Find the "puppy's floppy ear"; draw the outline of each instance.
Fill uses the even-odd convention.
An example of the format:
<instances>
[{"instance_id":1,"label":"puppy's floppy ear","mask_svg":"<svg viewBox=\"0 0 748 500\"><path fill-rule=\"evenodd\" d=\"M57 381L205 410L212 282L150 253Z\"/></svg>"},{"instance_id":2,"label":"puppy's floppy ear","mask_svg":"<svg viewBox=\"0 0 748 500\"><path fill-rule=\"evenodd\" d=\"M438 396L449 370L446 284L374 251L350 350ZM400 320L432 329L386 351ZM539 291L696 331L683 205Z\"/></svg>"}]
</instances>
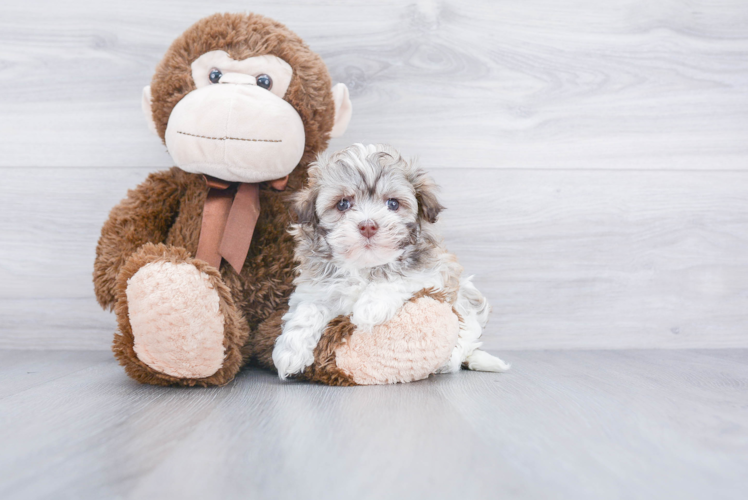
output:
<instances>
[{"instance_id":1,"label":"puppy's floppy ear","mask_svg":"<svg viewBox=\"0 0 748 500\"><path fill-rule=\"evenodd\" d=\"M318 193L318 189L313 186L300 190L294 197L293 207L299 224L312 225L317 224L318 220L316 213L316 201Z\"/></svg>"},{"instance_id":2,"label":"puppy's floppy ear","mask_svg":"<svg viewBox=\"0 0 748 500\"><path fill-rule=\"evenodd\" d=\"M440 212L445 209L438 201L436 194L438 187L434 182L422 169L416 168L411 177L411 182L415 190L415 195L418 205L418 217L431 223L435 223Z\"/></svg>"}]
</instances>

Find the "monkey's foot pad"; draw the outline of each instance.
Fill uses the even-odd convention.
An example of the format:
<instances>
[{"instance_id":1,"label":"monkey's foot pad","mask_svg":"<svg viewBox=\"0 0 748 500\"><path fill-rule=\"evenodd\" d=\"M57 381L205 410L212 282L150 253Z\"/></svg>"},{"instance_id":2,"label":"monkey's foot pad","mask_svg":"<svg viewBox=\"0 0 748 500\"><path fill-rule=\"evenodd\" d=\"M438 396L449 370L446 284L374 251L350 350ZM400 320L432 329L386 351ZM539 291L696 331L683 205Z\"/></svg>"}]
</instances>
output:
<instances>
[{"instance_id":1,"label":"monkey's foot pad","mask_svg":"<svg viewBox=\"0 0 748 500\"><path fill-rule=\"evenodd\" d=\"M348 373L356 383L362 385L385 384L421 380L436 372L449 358L457 342L459 331L458 317L452 312L452 306L429 297L422 297L415 301L405 304L398 314L387 323L378 326L370 333L357 331L341 346L336 349L336 361L337 367Z\"/></svg>"},{"instance_id":2,"label":"monkey's foot pad","mask_svg":"<svg viewBox=\"0 0 748 500\"><path fill-rule=\"evenodd\" d=\"M202 378L211 376L221 368L224 358L224 318L219 309L220 299L218 293L210 283L209 277L191 264L159 261L146 264L129 279L126 291L128 303L129 318L134 338L134 350L140 360L155 370L175 377Z\"/></svg>"}]
</instances>

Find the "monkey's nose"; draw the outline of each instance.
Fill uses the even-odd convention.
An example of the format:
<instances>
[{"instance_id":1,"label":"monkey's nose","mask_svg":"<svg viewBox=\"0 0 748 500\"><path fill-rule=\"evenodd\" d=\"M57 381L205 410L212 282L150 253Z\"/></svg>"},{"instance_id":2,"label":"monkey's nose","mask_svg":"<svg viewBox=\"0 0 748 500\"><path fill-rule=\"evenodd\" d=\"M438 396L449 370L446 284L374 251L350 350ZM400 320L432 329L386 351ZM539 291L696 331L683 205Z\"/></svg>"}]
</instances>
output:
<instances>
[{"instance_id":1,"label":"monkey's nose","mask_svg":"<svg viewBox=\"0 0 748 500\"><path fill-rule=\"evenodd\" d=\"M378 229L378 225L374 221L370 220L365 221L360 223L358 227L360 232L364 237L369 238L375 235Z\"/></svg>"}]
</instances>

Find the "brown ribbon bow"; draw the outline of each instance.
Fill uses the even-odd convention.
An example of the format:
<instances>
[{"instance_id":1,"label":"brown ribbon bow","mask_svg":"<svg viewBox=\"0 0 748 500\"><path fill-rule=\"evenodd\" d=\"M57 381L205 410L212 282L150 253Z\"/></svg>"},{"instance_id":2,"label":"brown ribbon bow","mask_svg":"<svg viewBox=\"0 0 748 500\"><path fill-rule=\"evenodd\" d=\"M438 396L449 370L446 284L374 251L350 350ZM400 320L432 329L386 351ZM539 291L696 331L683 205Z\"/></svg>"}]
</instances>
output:
<instances>
[{"instance_id":1,"label":"brown ribbon bow","mask_svg":"<svg viewBox=\"0 0 748 500\"><path fill-rule=\"evenodd\" d=\"M236 272L240 273L246 259L260 211L259 183L248 183L228 182L204 175L209 191L204 205L201 228L196 257L219 269L223 257ZM285 178L276 180L269 183L272 188L279 191L285 190L288 179L287 175Z\"/></svg>"}]
</instances>

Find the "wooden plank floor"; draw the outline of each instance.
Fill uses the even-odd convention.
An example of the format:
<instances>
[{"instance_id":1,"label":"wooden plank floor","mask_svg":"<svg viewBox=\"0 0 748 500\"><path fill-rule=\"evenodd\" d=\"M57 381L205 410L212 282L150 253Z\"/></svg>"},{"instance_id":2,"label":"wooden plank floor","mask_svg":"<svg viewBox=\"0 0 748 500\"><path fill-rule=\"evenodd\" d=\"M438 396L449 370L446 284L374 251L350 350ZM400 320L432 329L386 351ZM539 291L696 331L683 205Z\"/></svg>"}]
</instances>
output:
<instances>
[{"instance_id":1,"label":"wooden plank floor","mask_svg":"<svg viewBox=\"0 0 748 500\"><path fill-rule=\"evenodd\" d=\"M386 387L336 388L279 382L271 373L248 369L226 388L184 389L141 386L127 378L109 353L85 351L0 351L0 499L50 498L203 498L408 498L539 498L611 499L616 498L743 499L748 489L748 350L637 350L629 351L518 351L501 353L514 367L508 374L463 373L433 377L423 382Z\"/></svg>"}]
</instances>

